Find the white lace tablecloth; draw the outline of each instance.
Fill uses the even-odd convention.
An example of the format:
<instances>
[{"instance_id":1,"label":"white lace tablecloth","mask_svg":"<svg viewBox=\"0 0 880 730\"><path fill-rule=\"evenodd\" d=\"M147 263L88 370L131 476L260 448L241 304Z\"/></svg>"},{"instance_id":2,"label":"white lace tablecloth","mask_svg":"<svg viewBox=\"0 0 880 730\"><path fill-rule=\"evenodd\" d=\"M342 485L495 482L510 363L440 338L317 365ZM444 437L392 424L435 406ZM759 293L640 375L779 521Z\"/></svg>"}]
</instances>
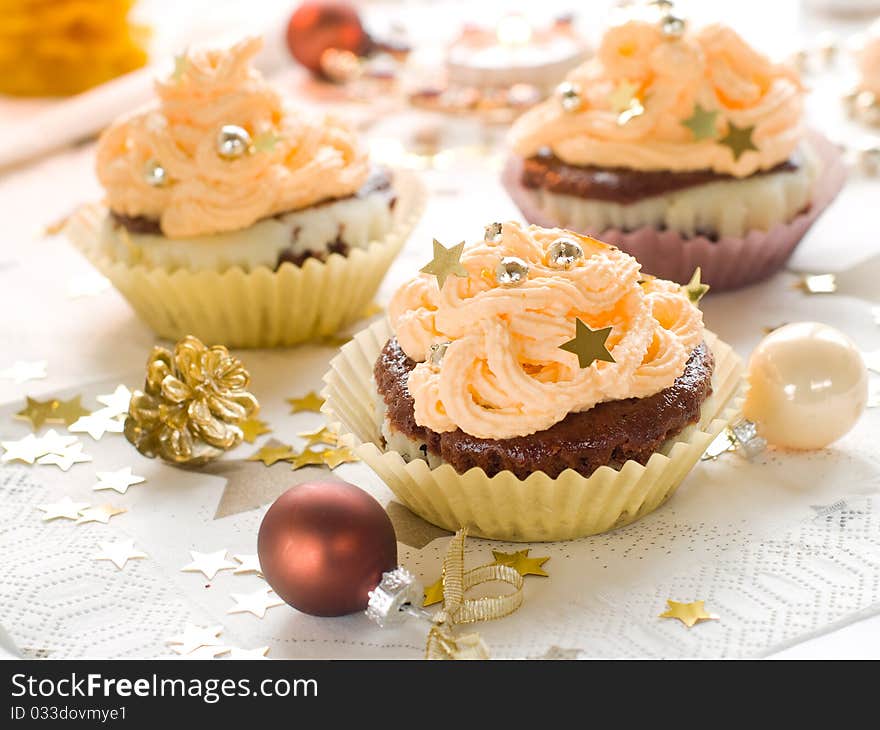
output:
<instances>
[{"instance_id":1,"label":"white lace tablecloth","mask_svg":"<svg viewBox=\"0 0 880 730\"><path fill-rule=\"evenodd\" d=\"M724 656L880 656L880 409L871 409L851 434L827 451L796 455L771 453L759 464L730 455L698 465L672 500L656 513L618 532L569 542L531 546L534 555L547 555L550 578L527 577L524 606L512 617L477 627L495 657ZM81 439L94 460L63 473L54 467L0 467L0 627L0 652L35 657L153 657L170 655L166 640L189 624L223 626L222 642L242 648L270 646L269 657L420 657L424 646L424 628L418 623L383 632L358 615L337 619L310 618L286 606L271 608L262 620L248 614L228 614L233 594L258 590L261 578L222 571L213 581L179 569L190 561L188 550L255 553L258 523L271 500L306 474L251 463L189 472L141 457L119 435L107 435L99 442ZM93 148L87 144L9 171L0 180L0 370L18 360L48 360L49 378L20 385L0 379L0 440L24 437L27 425L11 418L26 395L81 394L86 405L121 382L133 388L142 382L144 360L154 340L115 291L71 300L68 286L91 270L63 239L41 237L42 226L100 193L92 171ZM792 287L797 277L788 271L747 290L708 297L703 304L707 325L746 356L769 327L796 320L819 320L844 330L866 351L880 350L880 328L871 307L880 306L880 253L876 207L880 181L856 177L796 251L791 269L839 272L839 294L809 297ZM497 182L500 135L465 119L446 124L442 118L401 111L381 120L375 107L351 105L345 111L361 121L378 154L391 162L428 164L401 154L401 145L428 126L442 128L441 144L446 150L423 173L433 193L426 214L381 288L380 302L428 259L432 237L448 243L477 237L488 222L518 216ZM253 387L277 439L300 445L296 433L320 424L317 414L289 415L283 399L317 389L333 351L316 345L287 350L239 352L253 374ZM392 505L402 562L429 584L437 578L448 537ZM42 521L36 506L66 497L95 504L109 502L129 510L106 525ZM840 80L819 83L811 105L812 124L854 139L865 133L842 124L836 99ZM720 618L688 630L677 622L659 620L667 600L701 600ZM130 539L150 557L130 562L123 571L93 558L99 542ZM124 495L92 491L96 473L130 466L147 480ZM366 466L350 463L335 474L360 485L387 504L392 495ZM469 540L470 564L491 560L491 549L511 550L526 547ZM226 458L238 461L257 448L245 444ZM281 81L296 90L299 78L289 73Z\"/></svg>"}]
</instances>

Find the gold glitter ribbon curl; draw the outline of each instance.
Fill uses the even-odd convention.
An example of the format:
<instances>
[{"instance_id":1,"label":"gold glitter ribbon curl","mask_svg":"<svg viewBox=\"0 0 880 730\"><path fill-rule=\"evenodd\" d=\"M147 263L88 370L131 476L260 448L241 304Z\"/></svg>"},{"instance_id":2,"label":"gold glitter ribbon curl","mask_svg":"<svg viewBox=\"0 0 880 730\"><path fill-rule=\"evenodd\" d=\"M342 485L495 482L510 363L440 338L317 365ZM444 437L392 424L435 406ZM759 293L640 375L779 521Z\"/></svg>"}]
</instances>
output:
<instances>
[{"instance_id":1,"label":"gold glitter ribbon curl","mask_svg":"<svg viewBox=\"0 0 880 730\"><path fill-rule=\"evenodd\" d=\"M442 608L434 617L435 624L429 632L426 647L426 659L450 660L477 659L489 659L489 652L477 633L455 636L453 630L456 625L481 622L505 617L515 612L522 604L523 575L511 567L492 563L468 570L464 569L467 529L463 528L457 532L451 541L443 562L442 577L444 599ZM514 589L512 593L468 599L465 594L471 589L483 584L493 582L506 583Z\"/></svg>"},{"instance_id":2,"label":"gold glitter ribbon curl","mask_svg":"<svg viewBox=\"0 0 880 730\"><path fill-rule=\"evenodd\" d=\"M203 464L239 444L243 438L240 422L257 414L259 405L255 397L247 391L250 377L243 364L222 346L207 347L195 337L187 336L176 344L173 352L161 347L154 347L148 360L144 390L133 392L124 429L125 437L143 454L151 458L157 456L170 463L196 465Z\"/></svg>"}]
</instances>

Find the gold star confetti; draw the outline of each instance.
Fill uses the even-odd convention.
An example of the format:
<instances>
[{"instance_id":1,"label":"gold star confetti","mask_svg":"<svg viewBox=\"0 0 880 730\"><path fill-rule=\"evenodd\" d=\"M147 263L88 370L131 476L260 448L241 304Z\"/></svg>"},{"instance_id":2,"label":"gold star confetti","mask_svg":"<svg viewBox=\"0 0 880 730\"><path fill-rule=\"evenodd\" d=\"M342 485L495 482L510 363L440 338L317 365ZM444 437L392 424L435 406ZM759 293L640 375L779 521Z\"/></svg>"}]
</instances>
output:
<instances>
[{"instance_id":1,"label":"gold star confetti","mask_svg":"<svg viewBox=\"0 0 880 730\"><path fill-rule=\"evenodd\" d=\"M688 284L682 287L682 291L684 292L691 303L696 305L709 290L711 286L701 283L701 267L697 267L694 272Z\"/></svg>"},{"instance_id":2,"label":"gold star confetti","mask_svg":"<svg viewBox=\"0 0 880 730\"><path fill-rule=\"evenodd\" d=\"M10 366L0 371L0 379L10 379L17 385L32 380L47 378L47 361L43 360L30 362L21 360L15 362Z\"/></svg>"},{"instance_id":3,"label":"gold star confetti","mask_svg":"<svg viewBox=\"0 0 880 730\"><path fill-rule=\"evenodd\" d=\"M212 580L219 571L232 569L238 566L227 559L227 552L224 548L220 550L212 553L202 553L197 551L189 550L192 562L181 568L181 572L201 572L208 580Z\"/></svg>"},{"instance_id":4,"label":"gold star confetti","mask_svg":"<svg viewBox=\"0 0 880 730\"><path fill-rule=\"evenodd\" d=\"M424 589L424 596L423 607L426 607L443 602L443 580L441 576L436 582Z\"/></svg>"},{"instance_id":5,"label":"gold star confetti","mask_svg":"<svg viewBox=\"0 0 880 730\"><path fill-rule=\"evenodd\" d=\"M511 567L517 571L521 576L532 575L549 577L542 567L549 559L549 557L544 557L532 558L528 557L530 549L508 553L492 550L495 564Z\"/></svg>"},{"instance_id":6,"label":"gold star confetti","mask_svg":"<svg viewBox=\"0 0 880 730\"><path fill-rule=\"evenodd\" d=\"M296 453L291 446L284 444L273 439L260 448L258 451L247 457L247 461L261 461L266 467L271 466L280 461L286 461L295 457Z\"/></svg>"},{"instance_id":7,"label":"gold star confetti","mask_svg":"<svg viewBox=\"0 0 880 730\"><path fill-rule=\"evenodd\" d=\"M333 446L337 446L338 442L338 436L335 432L331 430L326 425L312 431L300 432L297 434L306 440L307 446L324 445Z\"/></svg>"},{"instance_id":8,"label":"gold star confetti","mask_svg":"<svg viewBox=\"0 0 880 730\"><path fill-rule=\"evenodd\" d=\"M145 477L134 475L131 467L126 467L116 471L110 472L97 472L98 482L93 486L93 490L98 491L111 489L121 494L126 494L128 487L145 482Z\"/></svg>"},{"instance_id":9,"label":"gold star confetti","mask_svg":"<svg viewBox=\"0 0 880 730\"><path fill-rule=\"evenodd\" d=\"M45 401L39 401L30 397L26 397L26 406L14 416L30 422L34 430L38 430L46 423L62 423L68 427L83 416L89 415L90 411L82 407L81 402L82 395L78 395L68 400L52 399Z\"/></svg>"},{"instance_id":10,"label":"gold star confetti","mask_svg":"<svg viewBox=\"0 0 880 730\"><path fill-rule=\"evenodd\" d=\"M237 604L232 608L228 609L227 614L246 613L250 613L259 618L263 618L267 610L272 607L283 605L284 601L279 598L270 588L262 588L252 593L246 594L234 593L230 595Z\"/></svg>"},{"instance_id":11,"label":"gold star confetti","mask_svg":"<svg viewBox=\"0 0 880 730\"><path fill-rule=\"evenodd\" d=\"M291 414L302 412L314 412L319 413L324 403L324 399L318 395L315 391L311 391L304 396L285 399L291 407Z\"/></svg>"},{"instance_id":12,"label":"gold star confetti","mask_svg":"<svg viewBox=\"0 0 880 730\"><path fill-rule=\"evenodd\" d=\"M110 561L116 566L118 570L123 570L128 560L148 558L147 554L135 548L132 540L114 543L104 542L99 542L100 552L93 556L93 559L99 561Z\"/></svg>"},{"instance_id":13,"label":"gold star confetti","mask_svg":"<svg viewBox=\"0 0 880 730\"><path fill-rule=\"evenodd\" d=\"M58 502L42 505L36 507L43 512L43 521L50 521L58 519L78 520L81 511L89 506L86 502L74 502L67 495L63 499Z\"/></svg>"},{"instance_id":14,"label":"gold star confetti","mask_svg":"<svg viewBox=\"0 0 880 730\"><path fill-rule=\"evenodd\" d=\"M717 134L716 123L718 112L706 110L698 104L695 104L692 116L682 122L683 126L687 127L693 134L695 140L697 141L714 138Z\"/></svg>"},{"instance_id":15,"label":"gold star confetti","mask_svg":"<svg viewBox=\"0 0 880 730\"><path fill-rule=\"evenodd\" d=\"M340 447L333 449L326 449L320 452L323 458L324 463L332 469L344 463L352 463L360 460L352 450L346 447Z\"/></svg>"},{"instance_id":16,"label":"gold star confetti","mask_svg":"<svg viewBox=\"0 0 880 730\"><path fill-rule=\"evenodd\" d=\"M254 554L235 554L232 558L240 564L233 571L234 574L245 574L252 573L262 575L262 572L258 555Z\"/></svg>"},{"instance_id":17,"label":"gold star confetti","mask_svg":"<svg viewBox=\"0 0 880 730\"><path fill-rule=\"evenodd\" d=\"M36 463L40 465L53 465L58 466L61 470L66 472L74 465L78 463L86 463L92 461L92 457L82 452L83 445L80 442L67 448L57 450L40 457Z\"/></svg>"},{"instance_id":18,"label":"gold star confetti","mask_svg":"<svg viewBox=\"0 0 880 730\"><path fill-rule=\"evenodd\" d=\"M325 463L324 451L317 451L307 448L300 453L295 455L293 459L291 459L292 469L295 470L308 466L323 466Z\"/></svg>"},{"instance_id":19,"label":"gold star confetti","mask_svg":"<svg viewBox=\"0 0 880 730\"><path fill-rule=\"evenodd\" d=\"M658 617L665 618L678 619L690 629L699 622L707 620L719 620L718 616L706 612L704 606L704 601L696 601L688 603L683 603L667 599L667 610Z\"/></svg>"},{"instance_id":20,"label":"gold star confetti","mask_svg":"<svg viewBox=\"0 0 880 730\"><path fill-rule=\"evenodd\" d=\"M237 425L242 429L244 441L248 443L254 443L257 437L272 431L267 423L257 418L249 418L242 421Z\"/></svg>"},{"instance_id":21,"label":"gold star confetti","mask_svg":"<svg viewBox=\"0 0 880 730\"><path fill-rule=\"evenodd\" d=\"M576 323L576 336L558 347L563 350L577 355L580 369L591 366L596 361L615 362L605 345L612 328L608 327L596 330L591 329L578 317Z\"/></svg>"},{"instance_id":22,"label":"gold star confetti","mask_svg":"<svg viewBox=\"0 0 880 730\"><path fill-rule=\"evenodd\" d=\"M204 647L222 647L222 642L218 640L219 634L223 632L223 627L219 625L210 627L200 627L193 624L187 624L182 634L169 639L165 642L178 654L186 655Z\"/></svg>"},{"instance_id":23,"label":"gold star confetti","mask_svg":"<svg viewBox=\"0 0 880 730\"><path fill-rule=\"evenodd\" d=\"M442 290L446 280L451 275L462 278L467 278L468 272L460 262L465 242L463 241L455 246L446 248L434 238L433 243L433 258L428 264L421 268L420 272L436 276L439 290Z\"/></svg>"},{"instance_id":24,"label":"gold star confetti","mask_svg":"<svg viewBox=\"0 0 880 730\"><path fill-rule=\"evenodd\" d=\"M719 140L719 144L723 145L729 148L736 162L743 154L748 151L757 151L758 147L754 143L752 139L752 135L754 131L754 126L739 128L730 121L727 134Z\"/></svg>"},{"instance_id":25,"label":"gold star confetti","mask_svg":"<svg viewBox=\"0 0 880 730\"><path fill-rule=\"evenodd\" d=\"M112 517L125 513L127 510L123 508L118 508L109 504L105 504L94 507L89 507L80 511L80 516L76 524L84 524L92 522L96 522L107 525Z\"/></svg>"},{"instance_id":26,"label":"gold star confetti","mask_svg":"<svg viewBox=\"0 0 880 730\"><path fill-rule=\"evenodd\" d=\"M807 274L803 275L794 283L794 288L802 290L805 294L828 294L837 292L837 284L835 274L829 273L827 274Z\"/></svg>"}]
</instances>

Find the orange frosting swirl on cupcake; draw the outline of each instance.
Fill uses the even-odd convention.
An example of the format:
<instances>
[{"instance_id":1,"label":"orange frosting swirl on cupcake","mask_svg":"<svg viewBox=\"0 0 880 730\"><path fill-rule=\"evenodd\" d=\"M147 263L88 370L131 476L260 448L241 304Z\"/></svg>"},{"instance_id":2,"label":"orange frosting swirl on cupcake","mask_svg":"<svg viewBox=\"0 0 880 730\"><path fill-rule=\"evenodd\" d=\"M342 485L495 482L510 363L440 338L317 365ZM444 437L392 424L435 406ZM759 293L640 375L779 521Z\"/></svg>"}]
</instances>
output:
<instances>
[{"instance_id":1,"label":"orange frosting swirl on cupcake","mask_svg":"<svg viewBox=\"0 0 880 730\"><path fill-rule=\"evenodd\" d=\"M681 375L692 351L703 339L702 313L681 293L679 285L653 278L641 283L638 261L614 247L562 230L506 223L499 242L483 241L466 247L460 259L469 276L448 276L441 291L435 276L422 273L398 289L389 306L389 316L402 350L418 363L408 378L417 423L438 433L459 429L478 438L502 439L523 436L549 428L571 412L584 411L603 401L649 396L669 386ZM581 369L577 356L559 347L575 335L577 317L593 329L612 328L605 345L616 362L597 361ZM566 271L548 264L548 247L560 237L576 241L583 247L584 258ZM495 270L504 256L517 256L529 265L528 277L515 287L497 283ZM429 361L432 344L449 343L439 366Z\"/></svg>"},{"instance_id":2,"label":"orange frosting swirl on cupcake","mask_svg":"<svg viewBox=\"0 0 880 730\"><path fill-rule=\"evenodd\" d=\"M532 155L547 147L560 159L571 165L672 171L705 170L742 177L781 163L791 155L802 137L803 90L794 71L756 52L732 29L716 24L672 38L664 36L659 24L635 19L607 30L596 58L571 72L567 79L579 87L582 103L576 111L566 111L555 96L521 116L511 129L510 140L515 152L524 156ZM738 155L721 142L732 125L740 129L753 128L751 140L757 148ZM644 112L620 124L615 92L630 88L643 107ZM701 139L684 123L693 117L697 106L706 112L715 113L715 135Z\"/></svg>"},{"instance_id":3,"label":"orange frosting swirl on cupcake","mask_svg":"<svg viewBox=\"0 0 880 730\"><path fill-rule=\"evenodd\" d=\"M146 109L115 122L100 138L97 154L97 171L109 208L120 214L157 219L165 236L186 237L243 229L260 219L355 193L369 176L368 158L352 130L336 120L286 108L279 95L253 67L251 61L262 45L260 38L249 38L228 49L194 52L179 60L174 76L156 84L157 102ZM223 125L235 125L244 128L254 142L249 151L231 160L218 154L217 137ZM150 185L144 172L149 164L159 164L168 178L163 185Z\"/></svg>"},{"instance_id":4,"label":"orange frosting swirl on cupcake","mask_svg":"<svg viewBox=\"0 0 880 730\"><path fill-rule=\"evenodd\" d=\"M858 54L858 64L860 75L860 89L871 92L880 98L880 19L870 27L864 44Z\"/></svg>"}]
</instances>

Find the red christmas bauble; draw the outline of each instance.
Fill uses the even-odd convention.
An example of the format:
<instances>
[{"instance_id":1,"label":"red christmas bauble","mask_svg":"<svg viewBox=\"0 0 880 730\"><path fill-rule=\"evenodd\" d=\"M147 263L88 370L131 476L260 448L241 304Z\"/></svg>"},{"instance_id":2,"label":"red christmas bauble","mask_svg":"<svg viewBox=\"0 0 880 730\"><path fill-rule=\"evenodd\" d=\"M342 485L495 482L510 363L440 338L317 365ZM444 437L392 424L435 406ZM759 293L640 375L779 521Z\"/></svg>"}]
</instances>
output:
<instances>
[{"instance_id":1,"label":"red christmas bauble","mask_svg":"<svg viewBox=\"0 0 880 730\"><path fill-rule=\"evenodd\" d=\"M313 73L322 77L321 55L328 49L347 50L358 56L366 55L369 50L371 42L356 10L346 2L331 2L309 1L300 5L290 18L287 30L287 45L294 58Z\"/></svg>"},{"instance_id":2,"label":"red christmas bauble","mask_svg":"<svg viewBox=\"0 0 880 730\"><path fill-rule=\"evenodd\" d=\"M346 482L311 482L290 488L274 502L263 519L258 536L258 553L262 572L268 583L283 600L302 612L318 616L337 616L365 610L368 600L368 593L378 585L383 573L397 568L397 543L393 526L386 512L374 498L360 488Z\"/></svg>"}]
</instances>

